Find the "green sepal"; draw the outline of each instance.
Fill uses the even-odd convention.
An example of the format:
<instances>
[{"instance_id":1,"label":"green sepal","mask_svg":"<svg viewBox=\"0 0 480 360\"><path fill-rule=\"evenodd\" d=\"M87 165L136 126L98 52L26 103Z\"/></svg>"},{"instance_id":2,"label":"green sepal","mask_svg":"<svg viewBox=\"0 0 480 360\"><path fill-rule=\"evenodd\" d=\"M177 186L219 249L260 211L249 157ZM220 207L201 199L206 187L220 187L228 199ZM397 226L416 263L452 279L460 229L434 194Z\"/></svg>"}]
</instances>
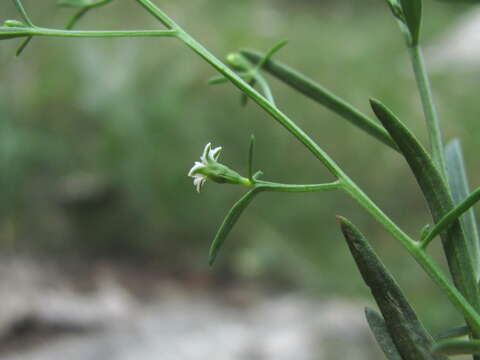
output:
<instances>
[{"instance_id":1,"label":"green sepal","mask_svg":"<svg viewBox=\"0 0 480 360\"><path fill-rule=\"evenodd\" d=\"M410 167L426 199L435 222L439 221L446 214L455 207L446 184L438 169L427 152L415 137L408 129L387 107L377 100L370 101L373 110L398 146ZM455 221L450 227L440 234L452 277L457 288L475 308L479 309L478 288L471 256L465 235L459 221Z\"/></svg>"},{"instance_id":2,"label":"green sepal","mask_svg":"<svg viewBox=\"0 0 480 360\"><path fill-rule=\"evenodd\" d=\"M276 60L269 59L262 64L262 68L278 79L299 92L332 111L351 123L391 148L397 150L397 146L392 140L387 132L377 123L345 101L303 74ZM258 64L266 58L265 54L249 49L244 49L239 52L254 64Z\"/></svg>"},{"instance_id":3,"label":"green sepal","mask_svg":"<svg viewBox=\"0 0 480 360\"><path fill-rule=\"evenodd\" d=\"M388 329L383 318L379 313L372 309L367 307L365 311L366 318L370 328L378 344L388 360L403 360L396 347L388 331Z\"/></svg>"},{"instance_id":4,"label":"green sepal","mask_svg":"<svg viewBox=\"0 0 480 360\"><path fill-rule=\"evenodd\" d=\"M448 180L450 189L454 203L459 204L469 195L470 191L466 172L464 162L462 149L459 140L455 139L448 143L445 149L445 157ZM479 238L474 209L470 208L460 219L469 245L474 266L476 263L475 270L477 282L480 278L480 259Z\"/></svg>"},{"instance_id":5,"label":"green sepal","mask_svg":"<svg viewBox=\"0 0 480 360\"><path fill-rule=\"evenodd\" d=\"M350 250L364 281L368 285L383 316L388 332L403 360L422 360L426 359L433 360L447 359L440 355L435 355L431 353L430 349L433 344L433 339L423 326L407 299L391 274L378 257L364 236L353 224L343 217L337 217Z\"/></svg>"},{"instance_id":6,"label":"green sepal","mask_svg":"<svg viewBox=\"0 0 480 360\"><path fill-rule=\"evenodd\" d=\"M432 351L437 354L450 355L464 355L473 354L477 355L480 354L480 340L453 339L449 339L438 342L432 347Z\"/></svg>"},{"instance_id":7,"label":"green sepal","mask_svg":"<svg viewBox=\"0 0 480 360\"><path fill-rule=\"evenodd\" d=\"M243 212L248 206L251 202L262 190L261 188L254 188L245 194L240 200L236 202L230 210L225 218L216 234L214 239L211 245L209 253L209 263L211 267L213 265L217 257L218 253L225 241L227 237L240 217Z\"/></svg>"}]
</instances>

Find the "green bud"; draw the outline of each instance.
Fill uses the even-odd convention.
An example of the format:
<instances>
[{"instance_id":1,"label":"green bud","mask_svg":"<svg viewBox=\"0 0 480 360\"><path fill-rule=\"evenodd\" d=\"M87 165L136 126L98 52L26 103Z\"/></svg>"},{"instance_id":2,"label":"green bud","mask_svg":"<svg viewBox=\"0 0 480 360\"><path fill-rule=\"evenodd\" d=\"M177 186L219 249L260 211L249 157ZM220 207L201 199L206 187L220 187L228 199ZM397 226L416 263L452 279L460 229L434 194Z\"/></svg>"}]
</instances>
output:
<instances>
[{"instance_id":1,"label":"green bud","mask_svg":"<svg viewBox=\"0 0 480 360\"><path fill-rule=\"evenodd\" d=\"M237 71L246 71L251 70L252 66L247 59L240 54L238 53L231 53L227 55L226 60L227 64Z\"/></svg>"},{"instance_id":2,"label":"green bud","mask_svg":"<svg viewBox=\"0 0 480 360\"><path fill-rule=\"evenodd\" d=\"M6 27L29 27L26 24L20 21L16 20L6 20L3 25Z\"/></svg>"}]
</instances>

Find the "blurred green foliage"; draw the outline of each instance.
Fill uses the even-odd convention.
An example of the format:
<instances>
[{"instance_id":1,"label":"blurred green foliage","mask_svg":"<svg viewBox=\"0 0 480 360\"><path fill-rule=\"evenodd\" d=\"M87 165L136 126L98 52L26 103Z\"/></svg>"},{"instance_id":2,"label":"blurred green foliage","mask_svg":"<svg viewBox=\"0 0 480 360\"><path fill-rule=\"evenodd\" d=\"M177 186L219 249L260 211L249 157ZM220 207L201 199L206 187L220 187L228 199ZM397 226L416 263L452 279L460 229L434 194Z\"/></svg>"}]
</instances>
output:
<instances>
[{"instance_id":1,"label":"blurred green foliage","mask_svg":"<svg viewBox=\"0 0 480 360\"><path fill-rule=\"evenodd\" d=\"M252 103L241 109L239 92L230 85L206 86L214 71L174 39L65 40L40 38L33 41L19 59L14 57L17 41L2 41L0 49L1 84L0 93L0 245L6 251L36 251L60 257L78 253L91 257L119 257L152 261L168 268L207 272L207 249L219 223L245 189L208 183L201 194L197 194L186 174L208 141L224 148L220 161L246 174L249 136L256 135L256 168L263 170L267 180L286 182L321 182L331 179L310 154ZM376 97L389 106L425 141L421 109L405 52L402 37L384 1L234 1L216 0L182 1L164 0L161 7L219 57L245 46L265 50L280 39L289 38L289 45L275 56L311 77L369 114L368 97ZM393 239L348 198L336 192L315 194L262 194L241 220L229 239L215 271L234 273L247 278L263 278L273 283L305 285L325 292L366 293L335 222L335 214L346 215L366 233L404 286L419 298L426 292L435 297L438 293ZM398 155L314 103L272 80L278 105L312 135L391 216L411 234L419 234L422 225L429 221L424 201L404 161ZM433 86L447 138L461 137L473 185L480 182L474 156L480 145L476 98L479 74L451 70L447 73L433 73ZM151 28L158 25L133 2L115 1L110 5L92 12L78 24L81 29ZM424 43L428 44L469 8L425 1ZM23 1L36 24L61 28L72 13L67 9L56 9L54 0L39 7L34 0ZM3 1L0 7L2 18L19 18L11 2ZM437 319L438 308L424 303L427 318L440 324L449 319Z\"/></svg>"}]
</instances>

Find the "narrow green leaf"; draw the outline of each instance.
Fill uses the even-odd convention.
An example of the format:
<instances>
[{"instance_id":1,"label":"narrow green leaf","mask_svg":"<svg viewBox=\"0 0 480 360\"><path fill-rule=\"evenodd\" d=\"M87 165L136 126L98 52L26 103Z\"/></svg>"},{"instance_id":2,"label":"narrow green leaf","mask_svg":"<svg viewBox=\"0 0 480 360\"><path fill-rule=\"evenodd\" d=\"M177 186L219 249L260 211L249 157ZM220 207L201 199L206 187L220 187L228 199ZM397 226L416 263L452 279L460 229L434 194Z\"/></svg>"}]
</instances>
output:
<instances>
[{"instance_id":1,"label":"narrow green leaf","mask_svg":"<svg viewBox=\"0 0 480 360\"><path fill-rule=\"evenodd\" d=\"M20 56L21 54L25 49L32 39L34 37L30 36L23 41L22 42L19 46L16 51L16 56Z\"/></svg>"},{"instance_id":2,"label":"narrow green leaf","mask_svg":"<svg viewBox=\"0 0 480 360\"><path fill-rule=\"evenodd\" d=\"M396 347L388 331L387 327L383 318L379 313L372 309L367 307L365 311L366 318L370 328L377 342L388 360L403 360Z\"/></svg>"},{"instance_id":3,"label":"narrow green leaf","mask_svg":"<svg viewBox=\"0 0 480 360\"><path fill-rule=\"evenodd\" d=\"M284 47L288 44L288 40L281 40L273 46L257 64L258 69L261 69L273 56L275 54Z\"/></svg>"},{"instance_id":4,"label":"narrow green leaf","mask_svg":"<svg viewBox=\"0 0 480 360\"><path fill-rule=\"evenodd\" d=\"M432 347L432 351L438 354L453 355L480 354L480 340L451 339L447 340L444 340L437 343Z\"/></svg>"},{"instance_id":5,"label":"narrow green leaf","mask_svg":"<svg viewBox=\"0 0 480 360\"><path fill-rule=\"evenodd\" d=\"M386 145L396 150L397 147L388 134L380 125L366 115L362 113L351 105L317 83L302 74L282 63L271 59L270 59L263 64L262 68L280 80L294 89L337 114L354 125L358 127ZM254 64L260 63L265 57L265 55L254 50L244 49L239 52Z\"/></svg>"},{"instance_id":6,"label":"narrow green leaf","mask_svg":"<svg viewBox=\"0 0 480 360\"><path fill-rule=\"evenodd\" d=\"M462 337L470 334L470 329L466 326L461 326L455 328L449 329L439 334L436 338L437 341L449 339L449 338Z\"/></svg>"},{"instance_id":7,"label":"narrow green leaf","mask_svg":"<svg viewBox=\"0 0 480 360\"><path fill-rule=\"evenodd\" d=\"M226 238L236 223L243 212L251 202L255 196L259 194L262 189L260 188L254 188L248 192L238 201L234 205L230 210L224 220L216 234L214 239L211 245L209 253L209 264L212 265L215 261L219 251L223 244Z\"/></svg>"},{"instance_id":8,"label":"narrow green leaf","mask_svg":"<svg viewBox=\"0 0 480 360\"><path fill-rule=\"evenodd\" d=\"M79 8L88 7L90 4L91 6L92 1L88 0L60 0L58 1L57 2L57 6L64 7L75 8Z\"/></svg>"},{"instance_id":9,"label":"narrow green leaf","mask_svg":"<svg viewBox=\"0 0 480 360\"><path fill-rule=\"evenodd\" d=\"M22 17L27 24L32 27L34 26L23 6L23 5L20 0L13 0L15 5L17 9L20 13Z\"/></svg>"},{"instance_id":10,"label":"narrow green leaf","mask_svg":"<svg viewBox=\"0 0 480 360\"><path fill-rule=\"evenodd\" d=\"M424 240L425 245L426 244L441 232L443 231L454 222L459 220L460 216L461 216L475 205L480 199L480 188L478 188L473 192L465 199L459 204L445 215L439 221ZM470 241L468 245L472 245ZM473 251L472 247L470 251ZM478 256L475 258L478 259ZM477 267L474 269L477 270Z\"/></svg>"},{"instance_id":11,"label":"narrow green leaf","mask_svg":"<svg viewBox=\"0 0 480 360\"><path fill-rule=\"evenodd\" d=\"M230 80L227 79L227 78L222 75L214 75L216 76L212 76L207 82L209 85L213 85L222 84L229 82ZM242 73L237 73L237 75L243 79L247 79L251 77L251 74L247 72L245 73L246 72Z\"/></svg>"},{"instance_id":12,"label":"narrow green leaf","mask_svg":"<svg viewBox=\"0 0 480 360\"><path fill-rule=\"evenodd\" d=\"M433 339L423 326L399 286L373 250L364 236L346 218L338 217L343 234L359 270L365 282L369 287L381 311L390 335L398 351L404 360L445 359L443 356L433 355L430 350L433 343Z\"/></svg>"},{"instance_id":13,"label":"narrow green leaf","mask_svg":"<svg viewBox=\"0 0 480 360\"><path fill-rule=\"evenodd\" d=\"M427 152L410 131L406 127L387 107L377 100L370 100L372 109L395 141L400 149L411 169L426 199L435 222L439 221L447 213L454 208L454 204L443 178ZM459 221L454 221L452 225L441 234L444 250L455 285L475 309L479 309L478 288L471 256L465 235Z\"/></svg>"},{"instance_id":14,"label":"narrow green leaf","mask_svg":"<svg viewBox=\"0 0 480 360\"><path fill-rule=\"evenodd\" d=\"M400 0L403 11L405 22L409 30L411 37L411 46L417 46L419 41L421 27L422 17L422 0Z\"/></svg>"},{"instance_id":15,"label":"narrow green leaf","mask_svg":"<svg viewBox=\"0 0 480 360\"><path fill-rule=\"evenodd\" d=\"M464 163L463 154L459 140L453 140L446 145L445 152L445 158L449 185L454 203L459 204L465 199L470 192L467 176ZM472 259L475 267L477 282L480 278L480 259L479 238L474 210L472 207L461 218L461 220L466 237L471 249Z\"/></svg>"},{"instance_id":16,"label":"narrow green leaf","mask_svg":"<svg viewBox=\"0 0 480 360\"><path fill-rule=\"evenodd\" d=\"M252 182L253 180L253 174L254 176L253 169L254 149L255 140L255 136L252 134L250 138L249 150L248 167L248 177Z\"/></svg>"},{"instance_id":17,"label":"narrow green leaf","mask_svg":"<svg viewBox=\"0 0 480 360\"><path fill-rule=\"evenodd\" d=\"M81 8L70 18L65 27L67 30L71 30L74 28L78 21L79 21L88 13L91 8L89 7L85 7Z\"/></svg>"}]
</instances>

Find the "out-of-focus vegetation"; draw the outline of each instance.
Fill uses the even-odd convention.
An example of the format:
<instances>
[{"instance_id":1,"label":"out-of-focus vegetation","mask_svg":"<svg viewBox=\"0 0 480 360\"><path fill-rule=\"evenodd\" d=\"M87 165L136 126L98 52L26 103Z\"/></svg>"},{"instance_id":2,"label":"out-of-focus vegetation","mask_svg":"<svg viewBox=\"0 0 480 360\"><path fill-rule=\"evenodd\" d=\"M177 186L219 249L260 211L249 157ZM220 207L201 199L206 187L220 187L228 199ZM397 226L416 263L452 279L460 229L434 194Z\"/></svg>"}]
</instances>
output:
<instances>
[{"instance_id":1,"label":"out-of-focus vegetation","mask_svg":"<svg viewBox=\"0 0 480 360\"><path fill-rule=\"evenodd\" d=\"M239 198L244 188L208 183L200 195L195 192L187 172L208 141L224 148L220 160L233 168L246 172L249 135L256 134L256 167L264 171L266 179L284 182L319 182L330 179L327 173L297 142L252 103L241 109L239 91L229 85L207 86L206 81L216 72L174 39L69 40L37 38L18 59L14 57L16 40L0 43L1 86L0 91L0 245L4 252L33 251L59 258L80 254L88 258L110 257L152 262L173 270L207 272L207 249L216 229L231 204ZM289 38L289 45L275 57L303 72L368 113L368 97L376 97L391 107L425 140L421 109L402 39L384 1L233 1L215 0L183 1L163 0L163 8L219 57L245 46L265 50L280 39ZM438 319L438 313L454 312L421 300L439 294L404 251L374 221L342 193L264 194L246 213L228 240L215 272L233 273L248 278L263 278L275 284L308 286L324 293L366 293L335 222L335 214L347 215L366 233L411 296L418 301L429 322L441 324L449 318ZM418 234L423 223L430 221L423 199L404 161L398 155L335 116L272 79L276 99L280 107L312 135L391 216L411 234ZM473 185L480 182L475 159L480 143L476 96L479 75L452 70L448 73L433 73L433 86L447 138L461 137ZM158 25L135 2L115 1L110 5L91 12L78 26L87 29L151 28ZM426 1L425 44L446 29L467 7ZM67 9L55 9L55 2L23 1L35 22L48 27L62 27L71 13ZM4 0L0 6L1 18L19 18L12 4Z\"/></svg>"}]
</instances>

